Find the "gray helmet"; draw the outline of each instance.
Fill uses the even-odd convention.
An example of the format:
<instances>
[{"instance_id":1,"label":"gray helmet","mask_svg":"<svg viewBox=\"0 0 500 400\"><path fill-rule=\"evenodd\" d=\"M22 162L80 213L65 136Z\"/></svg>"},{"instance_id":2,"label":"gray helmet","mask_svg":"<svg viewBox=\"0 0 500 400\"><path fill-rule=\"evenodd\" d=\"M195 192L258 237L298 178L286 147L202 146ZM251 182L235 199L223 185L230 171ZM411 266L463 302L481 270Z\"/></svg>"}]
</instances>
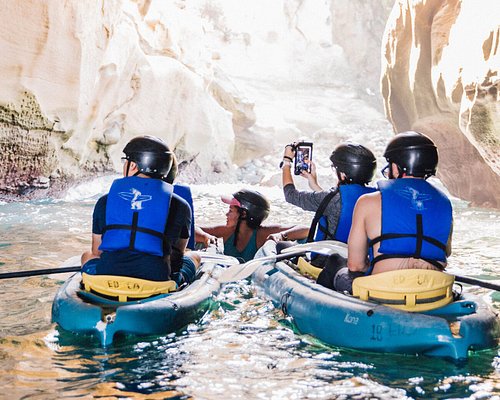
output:
<instances>
[{"instance_id":1,"label":"gray helmet","mask_svg":"<svg viewBox=\"0 0 500 400\"><path fill-rule=\"evenodd\" d=\"M135 162L139 168L139 172L152 177L152 178L163 179L167 176L171 168L173 160L173 154L163 140L152 136L140 136L129 141L123 150L127 160Z\"/></svg>"},{"instance_id":2,"label":"gray helmet","mask_svg":"<svg viewBox=\"0 0 500 400\"><path fill-rule=\"evenodd\" d=\"M330 157L331 164L336 169L338 174L342 171L347 177L349 183L365 184L370 182L375 174L376 166L376 160L374 154L369 149L362 145L353 143L341 143L333 151Z\"/></svg>"},{"instance_id":3,"label":"gray helmet","mask_svg":"<svg viewBox=\"0 0 500 400\"><path fill-rule=\"evenodd\" d=\"M389 163L394 163L406 174L411 176L427 178L436 174L438 159L438 153L437 148L432 140L424 134L413 131L409 131L400 133L393 137L388 144L384 153L384 156Z\"/></svg>"}]
</instances>

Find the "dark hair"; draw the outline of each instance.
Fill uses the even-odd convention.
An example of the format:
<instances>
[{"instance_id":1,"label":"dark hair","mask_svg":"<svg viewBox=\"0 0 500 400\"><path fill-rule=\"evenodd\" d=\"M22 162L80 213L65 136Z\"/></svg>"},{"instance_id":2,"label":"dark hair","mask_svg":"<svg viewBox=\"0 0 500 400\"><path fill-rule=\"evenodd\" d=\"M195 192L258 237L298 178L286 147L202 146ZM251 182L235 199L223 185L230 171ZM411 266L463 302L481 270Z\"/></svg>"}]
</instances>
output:
<instances>
[{"instance_id":1,"label":"dark hair","mask_svg":"<svg viewBox=\"0 0 500 400\"><path fill-rule=\"evenodd\" d=\"M173 161L173 154L163 140L152 136L139 136L129 141L123 150L127 160L135 162L138 166L139 172L152 177L152 178L163 179L167 176L171 168Z\"/></svg>"},{"instance_id":2,"label":"dark hair","mask_svg":"<svg viewBox=\"0 0 500 400\"><path fill-rule=\"evenodd\" d=\"M405 175L427 178L436 174L438 161L438 153L437 148L432 140L424 134L413 131L408 131L398 134L392 138L385 149L384 156L389 163L395 163Z\"/></svg>"},{"instance_id":3,"label":"dark hair","mask_svg":"<svg viewBox=\"0 0 500 400\"><path fill-rule=\"evenodd\" d=\"M343 172L346 176L349 183L365 184L370 182L375 174L376 166L376 160L374 155L369 149L362 145L353 143L341 143L333 151L330 157L332 164L335 168L340 179L340 172Z\"/></svg>"}]
</instances>

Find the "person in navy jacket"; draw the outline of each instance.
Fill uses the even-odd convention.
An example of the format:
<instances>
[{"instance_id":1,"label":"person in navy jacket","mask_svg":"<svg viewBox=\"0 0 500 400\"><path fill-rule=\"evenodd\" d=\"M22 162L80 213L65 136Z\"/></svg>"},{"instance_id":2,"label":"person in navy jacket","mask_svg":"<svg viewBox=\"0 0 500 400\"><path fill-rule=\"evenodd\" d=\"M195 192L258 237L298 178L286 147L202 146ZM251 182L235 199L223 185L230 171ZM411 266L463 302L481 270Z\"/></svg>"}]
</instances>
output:
<instances>
[{"instance_id":1,"label":"person in navy jacket","mask_svg":"<svg viewBox=\"0 0 500 400\"><path fill-rule=\"evenodd\" d=\"M354 210L352 226L348 241L348 270L340 271L335 278L335 289L351 291L353 274L374 274L399 269L421 269L444 270L451 251L452 230L453 224L451 202L445 194L426 180L436 173L438 162L438 151L432 140L424 134L412 131L397 134L389 143L384 154L388 163L382 172L389 179L378 183L379 191L359 198Z\"/></svg>"},{"instance_id":2,"label":"person in navy jacket","mask_svg":"<svg viewBox=\"0 0 500 400\"><path fill-rule=\"evenodd\" d=\"M180 284L193 281L200 261L199 257L183 258L191 228L191 209L187 202L175 193L172 184L165 182L173 164L173 154L168 147L161 139L151 136L140 136L131 140L124 148L125 157L122 157L124 178L114 180L109 192L98 200L93 212L92 245L91 249L82 255L82 271L90 274L126 276L157 281L164 281L174 278ZM181 259L182 266L177 276L172 276L170 269L175 255Z\"/></svg>"}]
</instances>

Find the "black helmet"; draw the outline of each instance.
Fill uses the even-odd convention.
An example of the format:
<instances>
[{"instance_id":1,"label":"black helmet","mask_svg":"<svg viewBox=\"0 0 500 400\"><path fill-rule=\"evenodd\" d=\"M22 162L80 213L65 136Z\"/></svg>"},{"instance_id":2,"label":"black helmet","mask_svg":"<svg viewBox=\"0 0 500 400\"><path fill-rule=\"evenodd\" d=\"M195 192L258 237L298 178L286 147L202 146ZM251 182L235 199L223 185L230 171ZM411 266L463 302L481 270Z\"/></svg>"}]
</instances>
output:
<instances>
[{"instance_id":1,"label":"black helmet","mask_svg":"<svg viewBox=\"0 0 500 400\"><path fill-rule=\"evenodd\" d=\"M436 174L438 159L438 152L436 147L432 140L424 134L413 131L408 131L398 134L392 138L386 148L384 156L389 163L395 163L405 173L411 176L427 178L432 175Z\"/></svg>"},{"instance_id":2,"label":"black helmet","mask_svg":"<svg viewBox=\"0 0 500 400\"><path fill-rule=\"evenodd\" d=\"M337 174L343 172L347 177L349 183L365 184L370 182L375 174L376 166L376 160L374 154L367 148L362 145L353 143L341 143L333 151L330 157L333 166L337 170Z\"/></svg>"},{"instance_id":3,"label":"black helmet","mask_svg":"<svg viewBox=\"0 0 500 400\"><path fill-rule=\"evenodd\" d=\"M236 206L246 211L246 218L247 223L250 228L256 228L268 217L270 210L270 203L262 194L256 191L246 189L242 189L232 195L232 198L223 197L222 201L228 204Z\"/></svg>"},{"instance_id":4,"label":"black helmet","mask_svg":"<svg viewBox=\"0 0 500 400\"><path fill-rule=\"evenodd\" d=\"M150 136L142 136L131 139L123 150L127 160L135 162L139 168L139 172L157 179L162 179L167 176L171 168L173 160L172 153L164 141L156 137Z\"/></svg>"}]
</instances>

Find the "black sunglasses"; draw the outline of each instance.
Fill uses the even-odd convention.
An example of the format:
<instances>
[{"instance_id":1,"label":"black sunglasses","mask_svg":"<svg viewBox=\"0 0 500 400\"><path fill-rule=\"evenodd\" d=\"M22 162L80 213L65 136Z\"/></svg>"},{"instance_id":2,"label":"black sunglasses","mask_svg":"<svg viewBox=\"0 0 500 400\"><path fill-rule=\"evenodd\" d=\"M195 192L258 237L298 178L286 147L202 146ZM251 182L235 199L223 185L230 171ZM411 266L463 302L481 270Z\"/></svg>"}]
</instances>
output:
<instances>
[{"instance_id":1,"label":"black sunglasses","mask_svg":"<svg viewBox=\"0 0 500 400\"><path fill-rule=\"evenodd\" d=\"M382 176L387 179L389 179L390 172L389 167L390 169L390 164L387 164L381 171Z\"/></svg>"}]
</instances>

